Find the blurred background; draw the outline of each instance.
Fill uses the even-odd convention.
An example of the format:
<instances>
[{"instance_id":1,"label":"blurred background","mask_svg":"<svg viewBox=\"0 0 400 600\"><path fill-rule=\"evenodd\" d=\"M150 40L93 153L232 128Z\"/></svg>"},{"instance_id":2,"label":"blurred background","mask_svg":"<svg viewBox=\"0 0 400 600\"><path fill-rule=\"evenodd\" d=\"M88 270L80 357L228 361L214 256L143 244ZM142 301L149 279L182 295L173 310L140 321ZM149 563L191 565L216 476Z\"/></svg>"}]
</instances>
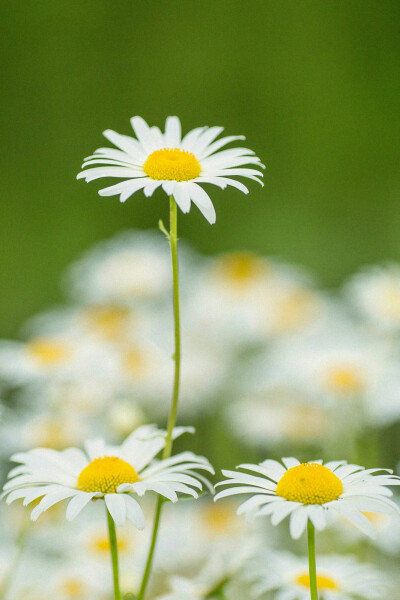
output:
<instances>
[{"instance_id":1,"label":"blurred background","mask_svg":"<svg viewBox=\"0 0 400 600\"><path fill-rule=\"evenodd\" d=\"M239 0L144 2L95 0L60 2L26 0L2 5L1 32L3 82L0 115L3 150L1 185L2 194L0 295L0 336L14 336L23 319L60 299L59 276L67 264L96 241L129 227L154 228L159 217L167 215L167 204L162 191L149 200L136 196L121 206L116 198L98 198L95 185L75 181L82 159L102 144L102 131L107 128L130 134L129 118L136 114L161 127L167 115L180 115L185 131L200 125L223 125L227 134L246 134L248 144L267 165L264 190L255 184L246 198L239 192L213 190L218 222L211 228L195 209L181 221L181 233L205 254L234 249L249 249L305 265L315 271L322 285L334 286L361 265L400 256L399 170L400 80L398 75L400 4L395 1L273 1L243 2Z\"/></svg>"}]
</instances>

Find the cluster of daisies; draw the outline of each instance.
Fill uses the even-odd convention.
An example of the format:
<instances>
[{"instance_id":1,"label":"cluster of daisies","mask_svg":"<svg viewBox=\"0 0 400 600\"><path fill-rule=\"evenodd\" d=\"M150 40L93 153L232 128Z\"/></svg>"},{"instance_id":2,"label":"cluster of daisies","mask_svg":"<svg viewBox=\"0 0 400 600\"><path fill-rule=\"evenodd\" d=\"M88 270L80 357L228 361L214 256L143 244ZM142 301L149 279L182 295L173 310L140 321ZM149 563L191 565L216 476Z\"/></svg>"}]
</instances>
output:
<instances>
[{"instance_id":1,"label":"cluster of daisies","mask_svg":"<svg viewBox=\"0 0 400 600\"><path fill-rule=\"evenodd\" d=\"M366 269L353 277L336 293L319 290L309 273L299 267L244 251L205 258L184 242L180 243L182 338L182 375L178 425L173 429L174 453L165 457L166 431L153 424L167 420L173 379L171 309L172 279L167 242L159 232L126 231L86 252L63 277L65 303L31 319L22 329L20 340L0 341L0 388L2 395L0 450L4 487L0 521L4 536L0 544L0 589L4 598L83 600L112 598L111 546L104 517L105 512L117 528L121 594L138 595L148 554L155 503L161 499L165 507L156 550L155 567L147 598L167 600L266 598L302 600L310 597L311 578L305 552L305 532L317 530L317 587L323 600L376 599L386 596L399 597L396 561L400 556L400 515L394 491L400 480L391 470L375 468L382 463L395 469L397 457L386 450L400 420L400 267L393 265ZM135 116L131 123L137 138L106 131L105 136L116 148L101 148L84 161L81 179L116 177L123 181L100 190L100 196L119 195L122 202L141 189L149 197L160 187L185 214L194 203L211 224L215 221L215 207L202 185L208 184L248 191L234 176L260 181L262 164L248 148L220 149L241 137L220 137L221 127L199 128L182 137L179 119L168 117L164 133Z\"/></svg>"}]
</instances>

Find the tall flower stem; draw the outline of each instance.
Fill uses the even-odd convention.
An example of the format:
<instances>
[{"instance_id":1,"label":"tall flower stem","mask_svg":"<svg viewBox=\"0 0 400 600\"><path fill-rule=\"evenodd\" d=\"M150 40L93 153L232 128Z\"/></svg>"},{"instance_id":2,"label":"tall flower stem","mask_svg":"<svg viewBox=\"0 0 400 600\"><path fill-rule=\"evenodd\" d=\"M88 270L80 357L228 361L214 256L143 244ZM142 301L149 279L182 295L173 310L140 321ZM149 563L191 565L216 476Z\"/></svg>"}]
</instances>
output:
<instances>
[{"instance_id":1,"label":"tall flower stem","mask_svg":"<svg viewBox=\"0 0 400 600\"><path fill-rule=\"evenodd\" d=\"M116 530L114 521L112 517L107 508L106 509L108 527L111 558L113 574L114 596L115 600L121 600L121 594L119 584L119 570L118 551Z\"/></svg>"},{"instance_id":2,"label":"tall flower stem","mask_svg":"<svg viewBox=\"0 0 400 600\"><path fill-rule=\"evenodd\" d=\"M172 195L170 198L170 229L168 233L160 221L160 228L166 236L170 244L172 268L173 286L174 341L174 352L173 356L174 364L174 375L172 396L165 441L165 445L162 456L165 459L170 457L172 452L173 438L173 431L177 417L180 381L181 346L180 327L179 275L178 264L177 210L177 205ZM138 600L143 600L145 595L151 571L153 559L159 528L163 500L160 496L157 503L152 533L149 551L143 576L138 596Z\"/></svg>"},{"instance_id":3,"label":"tall flower stem","mask_svg":"<svg viewBox=\"0 0 400 600\"><path fill-rule=\"evenodd\" d=\"M309 569L310 594L311 600L318 600L317 581L316 566L315 543L315 530L314 526L310 520L308 520L307 528L308 542Z\"/></svg>"}]
</instances>

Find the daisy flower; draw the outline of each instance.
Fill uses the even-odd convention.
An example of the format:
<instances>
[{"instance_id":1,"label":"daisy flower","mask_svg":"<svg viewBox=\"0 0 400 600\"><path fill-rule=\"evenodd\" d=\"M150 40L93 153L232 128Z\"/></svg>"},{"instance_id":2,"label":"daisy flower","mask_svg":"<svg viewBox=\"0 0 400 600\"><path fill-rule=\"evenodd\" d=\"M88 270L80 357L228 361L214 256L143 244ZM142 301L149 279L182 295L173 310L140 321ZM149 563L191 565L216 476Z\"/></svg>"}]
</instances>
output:
<instances>
[{"instance_id":1,"label":"daisy flower","mask_svg":"<svg viewBox=\"0 0 400 600\"><path fill-rule=\"evenodd\" d=\"M399 510L396 504L387 497L393 495L386 485L400 485L400 478L385 469L367 469L341 461L334 461L324 464L319 460L301 464L296 458L282 458L283 465L275 460L266 460L259 464L243 464L238 467L242 471L221 471L228 479L217 484L231 486L215 495L215 500L237 494L251 494L251 497L239 506L238 514L252 514L256 516L270 515L272 524L277 525L290 514L290 533L295 540L303 534L309 520L317 530L322 530L327 526L329 519L336 514L345 517L365 534L374 538L374 527L361 511L371 511L390 514ZM384 474L375 474L380 471L386 471ZM246 474L246 470L257 474Z\"/></svg>"},{"instance_id":2,"label":"daisy flower","mask_svg":"<svg viewBox=\"0 0 400 600\"><path fill-rule=\"evenodd\" d=\"M127 518L140 530L145 524L143 512L138 502L131 494L142 496L148 491L153 491L173 502L178 500L177 492L198 497L197 489L202 489L202 482L206 481L202 476L195 473L193 469L204 470L212 473L213 469L207 460L190 452L184 452L163 460L153 460L165 445L165 432L152 426L140 426L119 446L107 446L102 439L89 441L85 445L85 452L73 447L60 452L41 448L14 455L11 460L21 464L9 472L9 480L3 488L8 504L21 497L26 505L40 498L40 501L30 515L34 521L45 511L62 500L69 499L66 515L67 520L73 520L90 501L99 498L103 499L112 518L118 526L123 524ZM174 439L186 431L194 431L189 428L174 428Z\"/></svg>"},{"instance_id":3,"label":"daisy flower","mask_svg":"<svg viewBox=\"0 0 400 600\"><path fill-rule=\"evenodd\" d=\"M224 189L229 185L247 194L247 186L231 177L244 177L260 182L262 173L259 168L264 166L250 149L239 147L218 151L233 141L246 139L242 136L230 136L216 139L223 131L223 127L199 127L189 132L182 139L180 119L174 116L167 117L164 134L157 126L150 127L139 115L131 118L131 124L137 139L108 130L102 133L118 149L104 148L97 149L94 154L86 158L82 166L84 170L78 174L77 179L85 178L86 182L105 177L120 178L124 181L98 191L101 196L120 195L120 201L124 202L137 191L143 189L145 196L150 197L160 186L168 196L173 196L180 209L185 213L189 212L192 201L211 224L215 223L216 217L215 209L209 196L203 189L202 184L212 184ZM258 168L250 168L244 165L254 165Z\"/></svg>"},{"instance_id":4,"label":"daisy flower","mask_svg":"<svg viewBox=\"0 0 400 600\"><path fill-rule=\"evenodd\" d=\"M109 240L102 241L89 250L77 261L71 265L65 276L64 287L73 300L90 304L129 305L143 301L158 300L169 295L171 285L170 262L169 256L165 249L165 241L153 232L146 232L130 230L121 232Z\"/></svg>"},{"instance_id":5,"label":"daisy flower","mask_svg":"<svg viewBox=\"0 0 400 600\"><path fill-rule=\"evenodd\" d=\"M354 597L370 599L381 598L383 593L387 591L387 577L379 572L370 565L359 563L353 556L343 556L329 555L318 558L317 577L318 589L325 600L349 600ZM276 600L310 600L310 581L307 560L289 553L281 552L274 552L259 557L249 566L247 579L254 582L252 589L253 594L258 597L272 591Z\"/></svg>"},{"instance_id":6,"label":"daisy flower","mask_svg":"<svg viewBox=\"0 0 400 600\"><path fill-rule=\"evenodd\" d=\"M367 267L356 274L348 281L344 288L345 293L352 304L359 312L361 316L367 319L369 323L375 326L382 331L388 333L393 332L398 333L400 326L400 265L393 263L386 264L388 265Z\"/></svg>"}]
</instances>

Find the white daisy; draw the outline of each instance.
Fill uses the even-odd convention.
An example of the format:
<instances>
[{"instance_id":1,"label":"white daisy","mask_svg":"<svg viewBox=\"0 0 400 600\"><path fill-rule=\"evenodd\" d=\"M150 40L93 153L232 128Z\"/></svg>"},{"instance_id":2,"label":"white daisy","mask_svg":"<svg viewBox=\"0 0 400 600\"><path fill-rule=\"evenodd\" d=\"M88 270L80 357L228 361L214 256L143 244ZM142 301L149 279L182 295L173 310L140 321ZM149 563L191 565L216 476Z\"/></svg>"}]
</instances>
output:
<instances>
[{"instance_id":1,"label":"white daisy","mask_svg":"<svg viewBox=\"0 0 400 600\"><path fill-rule=\"evenodd\" d=\"M242 347L246 344L258 344L279 336L296 333L316 326L323 317L325 310L325 301L322 295L317 292L307 276L302 270L250 252L241 251L226 253L203 262L194 278L192 286L193 291L183 309L183 315L200 329L212 327L217 333L217 337L232 345Z\"/></svg>"},{"instance_id":2,"label":"white daisy","mask_svg":"<svg viewBox=\"0 0 400 600\"><path fill-rule=\"evenodd\" d=\"M11 460L22 464L9 472L9 480L3 488L8 503L23 497L25 505L42 498L31 514L32 520L36 520L41 513L62 500L70 499L66 513L67 520L73 520L92 499L104 499L107 509L117 525L124 523L127 517L139 530L145 525L143 512L139 504L130 494L144 495L146 491L153 491L173 502L178 500L177 492L197 497L196 489L202 489L203 477L195 473L193 469L205 470L213 473L213 469L205 458L189 452L184 452L166 459L155 461L155 457L165 445L165 432L152 426L143 426L134 431L120 446L107 446L102 439L90 441L85 444L85 452L75 448L70 448L61 452L41 448L14 455ZM174 439L186 431L194 431L187 428L179 427L174 429Z\"/></svg>"},{"instance_id":3,"label":"white daisy","mask_svg":"<svg viewBox=\"0 0 400 600\"><path fill-rule=\"evenodd\" d=\"M239 147L217 152L223 147L233 141L246 139L242 136L230 136L215 140L223 131L222 127L199 127L191 131L182 138L180 121L177 116L166 118L165 133L155 126L149 127L141 117L135 116L130 120L137 139L108 130L102 134L119 149L101 148L84 160L82 172L77 175L78 179L84 178L87 182L104 177L114 177L124 179L122 182L100 190L99 194L103 196L120 195L120 201L124 202L136 191L143 189L145 196L151 196L160 185L166 194L173 197L183 213L189 212L192 201L212 225L216 219L216 213L210 198L203 188L201 184L212 184L224 189L229 185L247 194L248 190L242 183L235 180L231 176L245 177L259 182L262 172L257 168L250 168L243 165L264 166L251 150Z\"/></svg>"},{"instance_id":4,"label":"white daisy","mask_svg":"<svg viewBox=\"0 0 400 600\"><path fill-rule=\"evenodd\" d=\"M365 268L351 278L344 287L345 292L348 298L353 305L360 313L365 318L372 324L376 326L385 332L398 332L400 328L400 265L392 263L382 266L372 266Z\"/></svg>"},{"instance_id":5,"label":"white daisy","mask_svg":"<svg viewBox=\"0 0 400 600\"><path fill-rule=\"evenodd\" d=\"M361 512L370 511L390 514L399 510L396 504L387 497L393 495L386 485L400 485L400 478L383 469L367 469L341 461L334 461L324 464L319 460L301 464L296 458L282 458L283 465L277 461L268 459L259 464L244 464L237 467L245 471L221 471L228 479L217 484L231 486L215 495L215 500L237 494L251 494L251 497L239 506L238 514L251 514L255 516L270 515L272 524L277 525L290 514L290 533L295 540L301 536L309 519L318 531L324 529L333 516L340 515L345 517L368 536L373 537L375 533L373 525ZM386 471L386 474L375 474L379 471ZM247 470L259 475L248 474Z\"/></svg>"},{"instance_id":6,"label":"white daisy","mask_svg":"<svg viewBox=\"0 0 400 600\"><path fill-rule=\"evenodd\" d=\"M387 590L387 577L376 570L370 565L359 563L353 556L340 556L332 555L319 557L317 567L317 587L324 600L349 600L354 597L371 599L380 598ZM263 595L268 592L274 592L275 600L310 600L310 580L307 560L289 553L281 552L270 552L258 558L248 566L247 579L254 582L251 590L256 597Z\"/></svg>"},{"instance_id":7,"label":"white daisy","mask_svg":"<svg viewBox=\"0 0 400 600\"><path fill-rule=\"evenodd\" d=\"M79 260L72 264L67 272L64 283L65 291L75 300L93 304L129 305L134 302L156 300L169 295L171 285L170 258L165 246L165 239L153 232L147 232L130 230L121 232L109 240L102 241L86 252Z\"/></svg>"}]
</instances>

